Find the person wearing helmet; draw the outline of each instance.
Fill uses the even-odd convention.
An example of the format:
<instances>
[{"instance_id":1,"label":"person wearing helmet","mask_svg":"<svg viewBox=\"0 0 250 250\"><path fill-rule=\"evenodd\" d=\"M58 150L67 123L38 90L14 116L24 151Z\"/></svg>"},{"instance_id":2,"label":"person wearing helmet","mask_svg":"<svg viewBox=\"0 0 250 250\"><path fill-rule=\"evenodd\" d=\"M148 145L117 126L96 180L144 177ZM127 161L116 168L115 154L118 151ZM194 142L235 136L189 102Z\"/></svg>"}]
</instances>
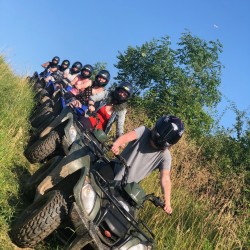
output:
<instances>
[{"instance_id":1,"label":"person wearing helmet","mask_svg":"<svg viewBox=\"0 0 250 250\"><path fill-rule=\"evenodd\" d=\"M80 72L82 68L82 63L78 61L74 63L73 63L72 67L70 69L70 74L76 74L80 73Z\"/></svg>"},{"instance_id":2,"label":"person wearing helmet","mask_svg":"<svg viewBox=\"0 0 250 250\"><path fill-rule=\"evenodd\" d=\"M100 70L95 77L95 81L89 86L87 88L85 83L79 85L81 86L77 86L77 84L75 84L75 88L77 88L80 90L73 89L69 92L72 92L71 97L73 97L72 94L76 97L74 99L71 103L71 107L72 106L79 108L86 108L81 105L88 105L91 96L93 96L97 95L97 97L96 97L99 101L103 99L107 95L107 91L105 87L108 83L110 79L110 75L109 71L105 70ZM93 70L93 68L92 69L88 66L93 66L89 65L86 66L91 69L91 73L89 77L91 77ZM85 71L84 75L85 74L84 78L87 79L86 76L86 70L83 71ZM94 104L93 100L91 104ZM78 78L78 77L79 76L75 77Z\"/></svg>"},{"instance_id":3,"label":"person wearing helmet","mask_svg":"<svg viewBox=\"0 0 250 250\"><path fill-rule=\"evenodd\" d=\"M101 87L103 87L107 85L110 80L110 75L109 71L105 70L100 70L95 77L94 85L95 85L99 87L103 86Z\"/></svg>"},{"instance_id":4,"label":"person wearing helmet","mask_svg":"<svg viewBox=\"0 0 250 250\"><path fill-rule=\"evenodd\" d=\"M58 66L58 70L57 71L52 73L51 76L51 80L54 82L59 82L69 74L69 70L70 62L69 60L63 60L60 66Z\"/></svg>"},{"instance_id":5,"label":"person wearing helmet","mask_svg":"<svg viewBox=\"0 0 250 250\"><path fill-rule=\"evenodd\" d=\"M82 63L78 61L74 63L73 64L69 70L67 74L65 72L63 80L58 83L61 89L63 86L63 88L72 87L70 83L72 82L75 77L79 74L82 68Z\"/></svg>"},{"instance_id":6,"label":"person wearing helmet","mask_svg":"<svg viewBox=\"0 0 250 250\"><path fill-rule=\"evenodd\" d=\"M84 91L86 88L91 86L92 84L92 80L90 78L92 75L94 68L89 64L87 64L83 66L80 72L70 83L71 86L76 88L82 91Z\"/></svg>"},{"instance_id":7,"label":"person wearing helmet","mask_svg":"<svg viewBox=\"0 0 250 250\"><path fill-rule=\"evenodd\" d=\"M35 92L39 92L40 90L44 88L51 78L50 76L58 70L58 64L60 60L60 58L56 56L54 58L53 56L51 63L50 61L46 62L41 65L44 69L43 71L38 74L36 71L29 81L32 81L34 83L33 88Z\"/></svg>"},{"instance_id":8,"label":"person wearing helmet","mask_svg":"<svg viewBox=\"0 0 250 250\"><path fill-rule=\"evenodd\" d=\"M63 60L62 64L60 65L58 70L62 72L63 72L64 79L66 77L69 72L70 62L70 61L66 59L67 60Z\"/></svg>"},{"instance_id":9,"label":"person wearing helmet","mask_svg":"<svg viewBox=\"0 0 250 250\"><path fill-rule=\"evenodd\" d=\"M107 95L107 91L105 88L108 83L109 83L110 79L110 75L109 71L105 70L100 70L95 77L95 79L92 85L92 89L91 96L96 96L96 97L99 101L103 99ZM91 103L93 106L94 102L94 101L92 101ZM89 98L90 100L90 97Z\"/></svg>"},{"instance_id":10,"label":"person wearing helmet","mask_svg":"<svg viewBox=\"0 0 250 250\"><path fill-rule=\"evenodd\" d=\"M169 147L177 143L180 139L184 131L184 125L180 118L172 115L164 115L158 119L153 129L149 129L144 126L139 127L119 137L113 144L111 149L114 154L118 155L121 147L128 142L128 144L120 155L126 160L128 166L130 166L128 173L127 180L128 183L134 182L138 183L154 170L159 168L160 174L160 180L165 202L164 211L170 214L172 213L171 202L171 181L170 177L171 161L171 155L169 149ZM124 167L117 163L114 167L114 180L121 180L125 171Z\"/></svg>"},{"instance_id":11,"label":"person wearing helmet","mask_svg":"<svg viewBox=\"0 0 250 250\"><path fill-rule=\"evenodd\" d=\"M124 125L126 113L127 111L126 106L128 99L132 96L133 88L131 84L127 82L121 82L115 89L110 91L106 93L105 98L101 99L100 95L97 94L90 97L89 106L88 108L91 113L95 111L99 119L92 117L88 117L91 124L91 127L95 127L95 125L97 129L102 129L107 135L111 129L112 124L116 121L116 136L118 137L123 134L124 130ZM95 107L94 103L99 102L98 107Z\"/></svg>"},{"instance_id":12,"label":"person wearing helmet","mask_svg":"<svg viewBox=\"0 0 250 250\"><path fill-rule=\"evenodd\" d=\"M51 62L49 61L42 64L41 66L46 69L51 69L54 71L52 72L57 71L54 69L58 69L58 65L60 61L60 58L58 56L54 56L56 57L53 57Z\"/></svg>"},{"instance_id":13,"label":"person wearing helmet","mask_svg":"<svg viewBox=\"0 0 250 250\"><path fill-rule=\"evenodd\" d=\"M89 64L85 64L82 68L80 72L73 80L70 84L73 88L67 92L64 96L65 99L68 100L72 98L74 98L73 99L70 104L73 107L81 108L84 110L88 109L87 108L87 104L89 100L89 98L92 94L92 81L90 78L92 75L94 68Z\"/></svg>"}]
</instances>

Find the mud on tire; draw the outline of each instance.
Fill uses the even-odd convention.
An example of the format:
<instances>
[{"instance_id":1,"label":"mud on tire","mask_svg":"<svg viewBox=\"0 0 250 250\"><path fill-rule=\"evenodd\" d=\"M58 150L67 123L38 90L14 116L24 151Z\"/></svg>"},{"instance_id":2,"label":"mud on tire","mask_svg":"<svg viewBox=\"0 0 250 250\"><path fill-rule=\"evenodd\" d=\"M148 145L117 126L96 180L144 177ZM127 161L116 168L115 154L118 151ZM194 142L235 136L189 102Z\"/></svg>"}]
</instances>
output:
<instances>
[{"instance_id":1,"label":"mud on tire","mask_svg":"<svg viewBox=\"0 0 250 250\"><path fill-rule=\"evenodd\" d=\"M37 141L32 145L26 149L24 153L25 157L29 160L30 163L37 163L43 160L49 156L57 149L61 142L61 138L58 132L59 131L51 131L48 135L41 139Z\"/></svg>"},{"instance_id":2,"label":"mud on tire","mask_svg":"<svg viewBox=\"0 0 250 250\"><path fill-rule=\"evenodd\" d=\"M32 204L20 215L18 220L14 223L11 231L10 236L14 244L22 248L27 247L32 247L44 239L49 235L55 230L57 229L67 214L68 213L67 204L61 192L57 190L52 190L54 191L49 192L43 196L38 200Z\"/></svg>"}]
</instances>

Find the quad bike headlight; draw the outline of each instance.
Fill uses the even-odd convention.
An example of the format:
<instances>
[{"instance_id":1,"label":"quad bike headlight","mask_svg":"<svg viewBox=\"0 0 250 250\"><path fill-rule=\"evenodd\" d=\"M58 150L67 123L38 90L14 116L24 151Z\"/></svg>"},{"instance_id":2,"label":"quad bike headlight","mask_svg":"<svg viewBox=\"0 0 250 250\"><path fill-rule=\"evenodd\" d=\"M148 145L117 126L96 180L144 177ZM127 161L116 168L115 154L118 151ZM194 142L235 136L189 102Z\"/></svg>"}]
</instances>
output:
<instances>
[{"instance_id":1,"label":"quad bike headlight","mask_svg":"<svg viewBox=\"0 0 250 250\"><path fill-rule=\"evenodd\" d=\"M81 194L81 198L85 209L89 215L92 210L94 206L96 197L96 193L95 192L90 184L87 184L83 186Z\"/></svg>"},{"instance_id":2,"label":"quad bike headlight","mask_svg":"<svg viewBox=\"0 0 250 250\"><path fill-rule=\"evenodd\" d=\"M149 250L152 248L142 244L139 244L134 246L133 246L127 250Z\"/></svg>"},{"instance_id":3,"label":"quad bike headlight","mask_svg":"<svg viewBox=\"0 0 250 250\"><path fill-rule=\"evenodd\" d=\"M147 246L140 243L141 244L138 244L127 249L127 248L122 247L120 250L150 250L153 248L151 246Z\"/></svg>"},{"instance_id":4,"label":"quad bike headlight","mask_svg":"<svg viewBox=\"0 0 250 250\"><path fill-rule=\"evenodd\" d=\"M71 143L73 143L76 139L77 132L74 126L72 124L69 129L69 135Z\"/></svg>"}]
</instances>

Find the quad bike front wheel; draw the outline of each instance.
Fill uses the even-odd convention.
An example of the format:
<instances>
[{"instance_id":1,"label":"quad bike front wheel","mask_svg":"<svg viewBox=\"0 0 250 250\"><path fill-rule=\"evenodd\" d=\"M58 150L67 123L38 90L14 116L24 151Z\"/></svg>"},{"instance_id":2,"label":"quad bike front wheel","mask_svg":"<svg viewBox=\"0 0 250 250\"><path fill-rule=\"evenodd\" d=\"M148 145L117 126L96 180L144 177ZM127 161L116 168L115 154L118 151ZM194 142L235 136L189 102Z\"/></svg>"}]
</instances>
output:
<instances>
[{"instance_id":1,"label":"quad bike front wheel","mask_svg":"<svg viewBox=\"0 0 250 250\"><path fill-rule=\"evenodd\" d=\"M49 133L49 134L35 142L34 144L30 146L25 150L24 154L31 164L32 163L36 163L40 162L44 160L49 156L53 154L60 145L61 143L61 136L60 136L58 131L54 131L54 130Z\"/></svg>"},{"instance_id":2,"label":"quad bike front wheel","mask_svg":"<svg viewBox=\"0 0 250 250\"><path fill-rule=\"evenodd\" d=\"M68 213L67 204L61 192L57 190L53 190L44 195L39 199L35 202L30 205L19 217L14 223L10 235L13 243L22 248L28 247L32 247L44 239L59 227L59 226Z\"/></svg>"}]
</instances>

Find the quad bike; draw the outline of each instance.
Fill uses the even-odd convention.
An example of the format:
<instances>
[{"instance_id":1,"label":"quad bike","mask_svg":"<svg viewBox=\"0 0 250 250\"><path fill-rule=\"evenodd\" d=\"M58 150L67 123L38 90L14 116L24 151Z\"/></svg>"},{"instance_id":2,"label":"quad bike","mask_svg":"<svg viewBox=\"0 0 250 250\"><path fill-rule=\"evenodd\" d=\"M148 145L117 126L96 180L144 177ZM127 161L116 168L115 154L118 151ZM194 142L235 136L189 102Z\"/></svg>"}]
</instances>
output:
<instances>
[{"instance_id":1,"label":"quad bike","mask_svg":"<svg viewBox=\"0 0 250 250\"><path fill-rule=\"evenodd\" d=\"M84 143L81 141L85 139L85 144L88 143L94 144L100 148L102 148L102 143L107 140L107 135L103 131L94 129L95 130L85 130L80 134L78 135L78 139L75 140L69 148L69 153L62 155L56 155L46 162L29 178L25 184L24 192L29 199L29 200L33 201L35 195L35 191L39 184L52 172L55 167L60 168L60 166L66 166L67 169L70 169L71 163L76 165L76 159L75 155L80 156L80 151L86 152L81 148L84 148ZM94 155L92 155L92 160L94 160ZM39 193L44 193L44 191L39 191ZM94 154L98 155L98 151ZM80 163L82 162L78 162L78 167ZM68 173L68 170L65 171ZM60 165L59 167L56 165ZM80 123L79 126L80 128Z\"/></svg>"},{"instance_id":2,"label":"quad bike","mask_svg":"<svg viewBox=\"0 0 250 250\"><path fill-rule=\"evenodd\" d=\"M36 71L33 75L29 80L32 85L34 91L37 92L38 92L46 86L45 78L51 75L51 72L49 70L45 69L44 71L39 74Z\"/></svg>"},{"instance_id":3,"label":"quad bike","mask_svg":"<svg viewBox=\"0 0 250 250\"><path fill-rule=\"evenodd\" d=\"M52 95L48 94L43 96L30 118L30 123L33 128L41 131L43 129L54 119L59 115L63 108L67 106L70 102L74 100L74 97L70 97L70 95L66 92L70 91L70 86L66 89L55 89L55 87L53 87ZM81 114L88 108L84 105L83 108L75 108L77 109L75 110ZM39 93L42 93L47 90L44 90ZM53 85L55 83L51 83L52 86Z\"/></svg>"},{"instance_id":4,"label":"quad bike","mask_svg":"<svg viewBox=\"0 0 250 250\"><path fill-rule=\"evenodd\" d=\"M79 135L84 132L84 127L80 125L78 119L78 115L72 108L68 107L63 109L63 110L57 118L53 119L51 123L43 130L37 130L36 132L37 134L34 140L37 139L37 135L41 137L32 144L30 144L24 152L24 154L30 163L36 163L41 162L47 159L52 156L56 153L60 155L67 155L69 151L69 148L75 140L79 138Z\"/></svg>"},{"instance_id":5,"label":"quad bike","mask_svg":"<svg viewBox=\"0 0 250 250\"><path fill-rule=\"evenodd\" d=\"M84 145L64 158L50 174L39 184L38 189L40 194L35 200L19 217L14 223L10 235L13 242L18 246L23 248L28 247L33 247L48 236L53 233L57 236L64 245L63 249L80 250L90 249L107 250L113 249L128 250L144 250L155 249L154 236L152 232L145 223L137 218L138 211L143 208L144 202L150 201L156 206L164 207L164 203L157 197L153 194L146 195L142 188L136 183L126 183L128 168L124 159L118 156L118 163L123 164L126 169L124 177L121 181L115 181L106 177L107 173L113 175L112 166L112 162L103 149L106 148L105 143L97 143L87 131L85 137L81 140Z\"/></svg>"}]
</instances>

